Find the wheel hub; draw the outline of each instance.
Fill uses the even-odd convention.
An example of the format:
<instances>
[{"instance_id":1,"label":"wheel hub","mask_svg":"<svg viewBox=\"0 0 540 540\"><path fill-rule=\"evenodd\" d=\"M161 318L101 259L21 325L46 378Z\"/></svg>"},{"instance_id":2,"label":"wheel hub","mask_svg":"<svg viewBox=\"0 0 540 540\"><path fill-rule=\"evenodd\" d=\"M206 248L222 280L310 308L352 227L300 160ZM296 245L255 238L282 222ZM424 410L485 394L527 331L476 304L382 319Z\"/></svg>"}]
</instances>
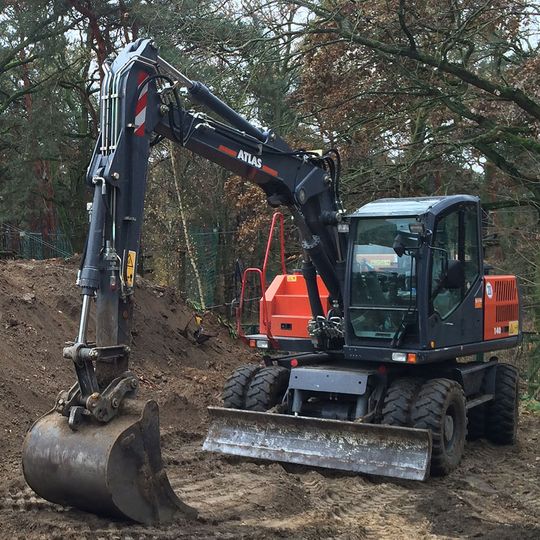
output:
<instances>
[{"instance_id":1,"label":"wheel hub","mask_svg":"<svg viewBox=\"0 0 540 540\"><path fill-rule=\"evenodd\" d=\"M453 436L454 432L454 421L451 415L446 415L444 421L444 438L446 443L450 442Z\"/></svg>"}]
</instances>

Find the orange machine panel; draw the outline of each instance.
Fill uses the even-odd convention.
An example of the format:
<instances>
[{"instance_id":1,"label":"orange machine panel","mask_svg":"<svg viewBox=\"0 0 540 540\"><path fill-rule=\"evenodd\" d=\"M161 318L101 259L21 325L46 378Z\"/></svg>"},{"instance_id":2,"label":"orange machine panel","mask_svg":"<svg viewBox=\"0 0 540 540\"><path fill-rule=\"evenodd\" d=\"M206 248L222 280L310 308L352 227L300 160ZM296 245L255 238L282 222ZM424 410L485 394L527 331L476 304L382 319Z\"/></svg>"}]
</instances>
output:
<instances>
[{"instance_id":1,"label":"orange machine panel","mask_svg":"<svg viewBox=\"0 0 540 540\"><path fill-rule=\"evenodd\" d=\"M504 338L519 334L519 299L517 286L517 282L515 276L484 276L484 340L490 340Z\"/></svg>"},{"instance_id":2,"label":"orange machine panel","mask_svg":"<svg viewBox=\"0 0 540 540\"><path fill-rule=\"evenodd\" d=\"M305 279L301 274L286 274L276 276L266 291L265 295L260 302L260 314L259 319L261 333L275 337L309 338L307 327L311 316L311 312ZM329 294L321 278L317 276L318 287L324 312L329 310Z\"/></svg>"}]
</instances>

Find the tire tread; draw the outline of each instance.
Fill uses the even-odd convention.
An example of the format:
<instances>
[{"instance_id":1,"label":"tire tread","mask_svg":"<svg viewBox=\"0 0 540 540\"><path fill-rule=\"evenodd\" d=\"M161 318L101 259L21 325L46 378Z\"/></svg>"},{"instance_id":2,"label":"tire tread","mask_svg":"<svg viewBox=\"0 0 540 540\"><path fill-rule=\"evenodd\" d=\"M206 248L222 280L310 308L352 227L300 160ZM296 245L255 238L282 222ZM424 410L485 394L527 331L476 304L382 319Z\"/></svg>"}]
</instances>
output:
<instances>
[{"instance_id":1,"label":"tire tread","mask_svg":"<svg viewBox=\"0 0 540 540\"><path fill-rule=\"evenodd\" d=\"M280 366L268 366L257 372L253 378L247 390L246 401L246 410L259 411L263 412L268 410L277 404L277 400L281 398L281 394L285 392L289 377L289 370Z\"/></svg>"},{"instance_id":2,"label":"tire tread","mask_svg":"<svg viewBox=\"0 0 540 540\"><path fill-rule=\"evenodd\" d=\"M382 412L382 424L397 426L412 426L411 413L411 409L422 383L421 379L410 377L402 377L394 380L390 385L385 395Z\"/></svg>"},{"instance_id":3,"label":"tire tread","mask_svg":"<svg viewBox=\"0 0 540 540\"><path fill-rule=\"evenodd\" d=\"M411 417L414 428L429 429L432 434L432 447L431 474L435 476L442 476L447 474L458 464L449 462L444 449L444 442L441 436L441 425L444 420L445 406L451 393L456 393L456 399L460 400L465 411L465 397L461 385L455 381L450 379L439 378L429 380L423 384L412 409ZM465 412L463 416L465 427L462 439L458 444L462 447L457 462L461 459L465 437L467 420Z\"/></svg>"},{"instance_id":4,"label":"tire tread","mask_svg":"<svg viewBox=\"0 0 540 540\"><path fill-rule=\"evenodd\" d=\"M251 381L259 370L261 369L261 366L256 364L245 364L235 369L227 379L224 385L222 396L223 405L227 408L240 409L244 409L248 389Z\"/></svg>"},{"instance_id":5,"label":"tire tread","mask_svg":"<svg viewBox=\"0 0 540 540\"><path fill-rule=\"evenodd\" d=\"M486 412L486 437L491 441L498 444L511 444L515 443L518 418L517 399L518 394L519 376L518 372L516 368L508 364L501 363L497 365L496 371L494 400L488 404Z\"/></svg>"}]
</instances>

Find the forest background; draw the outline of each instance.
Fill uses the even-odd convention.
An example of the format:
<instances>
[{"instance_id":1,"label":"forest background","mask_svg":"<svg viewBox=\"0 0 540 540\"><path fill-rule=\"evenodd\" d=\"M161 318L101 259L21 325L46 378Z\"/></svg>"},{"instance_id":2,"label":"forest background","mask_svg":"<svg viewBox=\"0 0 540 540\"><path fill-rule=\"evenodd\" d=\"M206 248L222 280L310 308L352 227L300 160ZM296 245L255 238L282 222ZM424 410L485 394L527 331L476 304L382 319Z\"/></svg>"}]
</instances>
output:
<instances>
[{"instance_id":1,"label":"forest background","mask_svg":"<svg viewBox=\"0 0 540 540\"><path fill-rule=\"evenodd\" d=\"M274 129L293 146L311 149L337 147L343 158L342 190L346 208L352 210L375 197L465 193L479 195L486 210L485 256L496 272L517 273L522 287L529 394L538 398L539 350L536 331L540 330L540 26L540 4L536 1L482 0L290 0L138 0L106 1L84 0L0 1L0 223L4 250L12 236L37 235L48 246L62 242L63 250L81 251L87 226L85 172L98 131L98 94L104 60L138 37L152 37L164 58L194 79L201 80L232 107L257 124ZM163 143L152 154L142 243L145 267L159 283L176 286L198 307L228 306L237 293L235 282L237 263L259 266L272 213L259 189L186 151ZM295 233L288 226L287 262L290 269L298 265Z\"/></svg>"}]
</instances>

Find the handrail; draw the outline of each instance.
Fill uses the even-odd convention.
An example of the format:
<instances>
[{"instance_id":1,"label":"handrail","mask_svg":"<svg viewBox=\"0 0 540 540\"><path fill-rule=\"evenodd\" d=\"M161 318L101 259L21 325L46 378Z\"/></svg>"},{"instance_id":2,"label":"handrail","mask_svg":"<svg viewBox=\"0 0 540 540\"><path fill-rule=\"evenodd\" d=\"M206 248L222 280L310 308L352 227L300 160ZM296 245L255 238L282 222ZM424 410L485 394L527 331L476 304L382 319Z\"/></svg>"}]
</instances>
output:
<instances>
[{"instance_id":1,"label":"handrail","mask_svg":"<svg viewBox=\"0 0 540 540\"><path fill-rule=\"evenodd\" d=\"M262 320L267 329L267 334L270 340L274 339L271 337L270 324L268 318L266 299L265 293L263 271L259 268L247 268L244 272L242 278L242 284L239 304L237 308L236 321L237 319L237 333L240 338L245 339L245 334L242 328L241 322L244 306L245 289L247 281L248 275L252 273L258 274L262 292Z\"/></svg>"},{"instance_id":2,"label":"handrail","mask_svg":"<svg viewBox=\"0 0 540 540\"><path fill-rule=\"evenodd\" d=\"M285 254L284 241L284 215L278 211L273 214L269 234L262 268L263 282L264 286L263 295L266 290L266 272L272 244L273 236L277 221L279 220L280 230L280 235L279 239L280 243L280 254L282 274L286 274Z\"/></svg>"},{"instance_id":3,"label":"handrail","mask_svg":"<svg viewBox=\"0 0 540 540\"><path fill-rule=\"evenodd\" d=\"M277 344L271 333L271 317L269 317L266 296L267 283L266 278L267 270L274 233L276 227L279 222L280 229L279 237L280 249L280 260L282 273L286 274L284 238L284 217L282 213L278 211L273 214L268 237L262 268L248 268L243 272L242 279L242 283L239 304L236 310L237 334L240 338L246 341L245 333L242 328L241 322L244 308L244 299L247 280L250 273L254 273L259 275L261 290L261 314L260 319L266 329L266 334L273 347Z\"/></svg>"}]
</instances>

